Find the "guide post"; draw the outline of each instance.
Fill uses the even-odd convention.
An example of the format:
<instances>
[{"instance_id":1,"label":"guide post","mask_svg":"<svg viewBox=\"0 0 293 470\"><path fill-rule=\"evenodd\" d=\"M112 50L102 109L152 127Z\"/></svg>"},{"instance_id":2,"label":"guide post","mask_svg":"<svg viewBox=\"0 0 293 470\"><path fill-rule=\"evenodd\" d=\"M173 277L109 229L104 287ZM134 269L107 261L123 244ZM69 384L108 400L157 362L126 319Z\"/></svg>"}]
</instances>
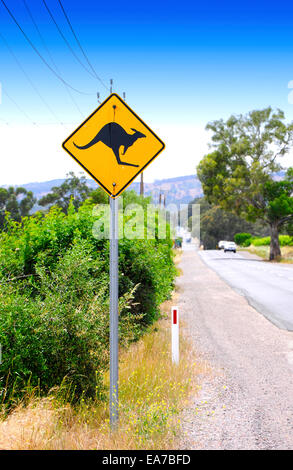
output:
<instances>
[{"instance_id":1,"label":"guide post","mask_svg":"<svg viewBox=\"0 0 293 470\"><path fill-rule=\"evenodd\" d=\"M177 306L173 306L172 309L172 361L173 363L178 365L179 363L179 311Z\"/></svg>"}]
</instances>

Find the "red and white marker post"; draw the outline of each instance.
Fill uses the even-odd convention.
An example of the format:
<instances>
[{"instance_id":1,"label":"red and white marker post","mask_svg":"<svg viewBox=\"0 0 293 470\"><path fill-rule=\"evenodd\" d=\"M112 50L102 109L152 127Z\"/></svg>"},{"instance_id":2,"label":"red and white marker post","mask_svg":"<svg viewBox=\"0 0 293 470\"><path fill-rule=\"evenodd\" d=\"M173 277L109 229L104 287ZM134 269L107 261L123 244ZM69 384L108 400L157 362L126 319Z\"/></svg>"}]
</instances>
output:
<instances>
[{"instance_id":1,"label":"red and white marker post","mask_svg":"<svg viewBox=\"0 0 293 470\"><path fill-rule=\"evenodd\" d=\"M172 319L172 362L176 364L179 364L179 311L177 306L173 306L171 315Z\"/></svg>"}]
</instances>

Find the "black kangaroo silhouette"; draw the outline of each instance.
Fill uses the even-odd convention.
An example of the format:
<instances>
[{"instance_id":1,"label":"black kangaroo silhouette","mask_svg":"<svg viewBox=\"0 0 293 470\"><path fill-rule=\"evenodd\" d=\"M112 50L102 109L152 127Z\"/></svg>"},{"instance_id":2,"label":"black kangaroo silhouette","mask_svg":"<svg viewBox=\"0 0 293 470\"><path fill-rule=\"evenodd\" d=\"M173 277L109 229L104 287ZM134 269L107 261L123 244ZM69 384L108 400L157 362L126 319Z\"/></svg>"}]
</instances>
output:
<instances>
[{"instance_id":1,"label":"black kangaroo silhouette","mask_svg":"<svg viewBox=\"0 0 293 470\"><path fill-rule=\"evenodd\" d=\"M119 154L119 150L121 146L125 146L122 155L124 155L129 147L132 146L137 139L146 137L144 134L132 128L135 134L129 134L118 124L114 122L110 122L103 127L91 141L87 144L83 146L79 146L74 143L77 148L82 150L87 149L99 142L103 142L107 146L112 149L115 156L119 165L124 165L136 167L140 167L138 165L121 161Z\"/></svg>"}]
</instances>

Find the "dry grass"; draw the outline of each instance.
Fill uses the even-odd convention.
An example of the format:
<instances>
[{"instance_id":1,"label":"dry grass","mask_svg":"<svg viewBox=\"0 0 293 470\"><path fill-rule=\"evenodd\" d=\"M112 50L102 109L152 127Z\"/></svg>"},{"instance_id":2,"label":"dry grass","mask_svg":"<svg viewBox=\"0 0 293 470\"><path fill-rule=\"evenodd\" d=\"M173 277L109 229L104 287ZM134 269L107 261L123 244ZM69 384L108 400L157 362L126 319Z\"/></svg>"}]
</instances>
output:
<instances>
[{"instance_id":1,"label":"dry grass","mask_svg":"<svg viewBox=\"0 0 293 470\"><path fill-rule=\"evenodd\" d=\"M171 341L170 314L171 306L177 303L178 292L173 292L172 301L164 302L161 307L162 317L143 338L128 349L121 351L119 362L119 429L115 432L110 433L108 403L89 402L82 400L79 405L74 407L64 401L60 401L60 394L41 399L33 396L26 406L20 405L7 418L0 421L0 449L25 449L29 450L44 449L52 450L71 449L99 449L103 450L132 449L176 449L178 445L180 425L180 413L187 404L191 393L195 394L199 388L198 378L203 371L201 365L195 362L193 350L185 337L180 336L180 364L176 366L171 363ZM177 250L174 263L179 264L181 257L181 251ZM104 377L106 386L109 387L109 377L107 373Z\"/></svg>"},{"instance_id":2,"label":"dry grass","mask_svg":"<svg viewBox=\"0 0 293 470\"><path fill-rule=\"evenodd\" d=\"M284 246L286 247L281 247L282 258L281 261L284 262L293 263L293 246Z\"/></svg>"},{"instance_id":3,"label":"dry grass","mask_svg":"<svg viewBox=\"0 0 293 470\"><path fill-rule=\"evenodd\" d=\"M249 247L245 249L252 253L257 255L264 259L268 260L269 258L270 247L268 246L258 246L250 245ZM291 246L282 246L281 249L282 258L279 260L275 260L278 262L289 263L293 263L293 247Z\"/></svg>"},{"instance_id":4,"label":"dry grass","mask_svg":"<svg viewBox=\"0 0 293 470\"><path fill-rule=\"evenodd\" d=\"M176 266L177 270L177 275L180 276L184 273L183 272L182 269L178 267L179 264L181 260L182 256L182 249L173 249L174 255L174 262Z\"/></svg>"},{"instance_id":5,"label":"dry grass","mask_svg":"<svg viewBox=\"0 0 293 470\"><path fill-rule=\"evenodd\" d=\"M265 259L269 259L269 250L270 250L269 246L257 246L251 245L247 248L244 249L248 251L250 251L249 252L261 257L261 258Z\"/></svg>"},{"instance_id":6,"label":"dry grass","mask_svg":"<svg viewBox=\"0 0 293 470\"><path fill-rule=\"evenodd\" d=\"M182 249L173 249L174 255L174 262L177 266L180 262L182 257Z\"/></svg>"},{"instance_id":7,"label":"dry grass","mask_svg":"<svg viewBox=\"0 0 293 470\"><path fill-rule=\"evenodd\" d=\"M180 363L177 367L171 363L170 320L166 315L138 342L120 354L119 375L120 420L119 431L111 434L109 430L108 403L92 403L83 401L75 408L68 404L63 404L53 396L43 399L32 398L28 406L20 406L11 413L8 418L0 422L0 449L149 449L169 449L176 448L177 436L180 427L179 414L187 402L192 389L197 390L196 378L201 371L194 361L193 353L186 339L181 338L181 348ZM165 302L162 307L163 314L169 313L171 302ZM172 303L176 303L176 293ZM106 383L110 380L105 376Z\"/></svg>"}]
</instances>

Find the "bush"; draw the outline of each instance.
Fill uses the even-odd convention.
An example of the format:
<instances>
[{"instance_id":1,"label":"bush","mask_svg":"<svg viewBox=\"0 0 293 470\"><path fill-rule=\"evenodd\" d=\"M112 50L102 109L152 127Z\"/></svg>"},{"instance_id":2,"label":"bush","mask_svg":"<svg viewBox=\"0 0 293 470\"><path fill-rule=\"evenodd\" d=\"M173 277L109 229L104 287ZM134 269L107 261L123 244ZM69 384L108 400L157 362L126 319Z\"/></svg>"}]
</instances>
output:
<instances>
[{"instance_id":1,"label":"bush","mask_svg":"<svg viewBox=\"0 0 293 470\"><path fill-rule=\"evenodd\" d=\"M19 223L8 220L6 232L0 233L0 340L3 350L3 361L0 367L0 391L3 401L10 402L16 397L21 397L24 385L29 380L32 386L38 385L43 394L53 387L59 386L66 376L75 390L76 397L102 395L101 373L108 367L109 355L109 240L96 240L91 232L94 221L91 204L86 203L76 213L71 205L66 215L59 208L53 208L45 215L40 213ZM120 342L124 346L138 339L148 325L158 318L160 303L170 296L176 274L170 240L123 240L119 241L119 319Z\"/></svg>"},{"instance_id":2,"label":"bush","mask_svg":"<svg viewBox=\"0 0 293 470\"><path fill-rule=\"evenodd\" d=\"M265 237L261 238L253 238L251 241L251 243L255 246L269 246L270 244L270 237ZM293 246L293 237L292 237L288 235L279 235L279 240L280 246Z\"/></svg>"},{"instance_id":3,"label":"bush","mask_svg":"<svg viewBox=\"0 0 293 470\"><path fill-rule=\"evenodd\" d=\"M65 377L74 385L76 396L87 395L94 396L96 392L101 393L101 373L108 366L109 322L108 280L106 274L101 272L99 263L92 257L91 248L82 240L71 247L58 264L54 271L48 273L44 267L38 268L39 282L39 293L33 297L9 286L1 294L0 340L3 350L3 362L1 366L2 389L9 376L9 389L14 389L14 395L18 396L26 381L30 378L34 386L40 381L41 389L45 392L56 385L60 385ZM122 343L136 339L133 331L139 318L133 314L130 318L125 310L132 305L133 296L129 293L120 298L120 328L123 332Z\"/></svg>"},{"instance_id":4,"label":"bush","mask_svg":"<svg viewBox=\"0 0 293 470\"><path fill-rule=\"evenodd\" d=\"M270 237L265 237L261 238L254 238L251 240L251 244L255 246L269 246L270 244Z\"/></svg>"},{"instance_id":5,"label":"bush","mask_svg":"<svg viewBox=\"0 0 293 470\"><path fill-rule=\"evenodd\" d=\"M279 238L281 246L293 246L293 236L285 235L280 235Z\"/></svg>"},{"instance_id":6,"label":"bush","mask_svg":"<svg viewBox=\"0 0 293 470\"><path fill-rule=\"evenodd\" d=\"M242 232L244 233L239 233L235 234L234 239L235 243L240 246L246 247L250 245L252 236L250 233L246 233Z\"/></svg>"}]
</instances>

